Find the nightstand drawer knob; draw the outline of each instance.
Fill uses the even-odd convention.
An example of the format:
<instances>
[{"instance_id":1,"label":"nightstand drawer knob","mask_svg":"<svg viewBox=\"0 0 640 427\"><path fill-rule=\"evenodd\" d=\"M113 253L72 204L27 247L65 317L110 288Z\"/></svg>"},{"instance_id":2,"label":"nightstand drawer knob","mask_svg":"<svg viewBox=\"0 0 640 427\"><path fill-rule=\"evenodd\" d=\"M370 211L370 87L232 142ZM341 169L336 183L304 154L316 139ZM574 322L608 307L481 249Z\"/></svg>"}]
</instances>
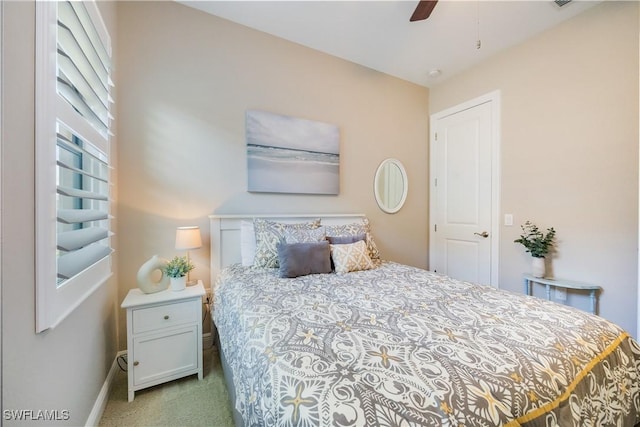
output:
<instances>
[{"instance_id":1,"label":"nightstand drawer knob","mask_svg":"<svg viewBox=\"0 0 640 427\"><path fill-rule=\"evenodd\" d=\"M170 319L169 318L169 315L165 315L164 318L166 320Z\"/></svg>"},{"instance_id":2,"label":"nightstand drawer knob","mask_svg":"<svg viewBox=\"0 0 640 427\"><path fill-rule=\"evenodd\" d=\"M133 366L138 366L139 365L139 361L134 361Z\"/></svg>"}]
</instances>

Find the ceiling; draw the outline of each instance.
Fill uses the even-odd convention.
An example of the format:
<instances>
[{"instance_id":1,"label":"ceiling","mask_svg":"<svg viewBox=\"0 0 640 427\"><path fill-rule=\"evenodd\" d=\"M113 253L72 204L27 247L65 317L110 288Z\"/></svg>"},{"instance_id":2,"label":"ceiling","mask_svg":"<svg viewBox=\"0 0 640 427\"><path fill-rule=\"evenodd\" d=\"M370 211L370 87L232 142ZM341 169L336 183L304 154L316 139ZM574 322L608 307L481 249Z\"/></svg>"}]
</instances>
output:
<instances>
[{"instance_id":1,"label":"ceiling","mask_svg":"<svg viewBox=\"0 0 640 427\"><path fill-rule=\"evenodd\" d=\"M560 8L551 0L470 1L452 0L440 0L429 18L424 21L408 22L418 2L409 0L345 1L237 1L179 1L183 4L229 20L362 65L427 87L432 86L500 51L523 41L570 18L599 3L599 1L575 0ZM428 76L431 70L441 70L440 76L435 77ZM478 39L482 46L477 48Z\"/></svg>"}]
</instances>

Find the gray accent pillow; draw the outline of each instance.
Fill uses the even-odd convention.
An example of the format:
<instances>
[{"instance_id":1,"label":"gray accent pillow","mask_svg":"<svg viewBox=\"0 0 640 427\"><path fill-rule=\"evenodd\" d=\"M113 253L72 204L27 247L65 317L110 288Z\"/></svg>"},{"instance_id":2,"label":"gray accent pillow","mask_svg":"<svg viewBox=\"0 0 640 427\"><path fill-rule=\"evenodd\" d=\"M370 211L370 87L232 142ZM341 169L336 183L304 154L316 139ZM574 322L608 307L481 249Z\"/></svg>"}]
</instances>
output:
<instances>
[{"instance_id":1,"label":"gray accent pillow","mask_svg":"<svg viewBox=\"0 0 640 427\"><path fill-rule=\"evenodd\" d=\"M362 233L355 235L333 236L326 236L326 238L330 244L349 244L354 243L361 240L365 240L366 236L366 233Z\"/></svg>"},{"instance_id":2,"label":"gray accent pillow","mask_svg":"<svg viewBox=\"0 0 640 427\"><path fill-rule=\"evenodd\" d=\"M289 244L281 242L277 244L279 271L279 276L285 278L292 278L309 274L328 273L332 272L330 256L330 246L328 241L320 242L294 243Z\"/></svg>"}]
</instances>

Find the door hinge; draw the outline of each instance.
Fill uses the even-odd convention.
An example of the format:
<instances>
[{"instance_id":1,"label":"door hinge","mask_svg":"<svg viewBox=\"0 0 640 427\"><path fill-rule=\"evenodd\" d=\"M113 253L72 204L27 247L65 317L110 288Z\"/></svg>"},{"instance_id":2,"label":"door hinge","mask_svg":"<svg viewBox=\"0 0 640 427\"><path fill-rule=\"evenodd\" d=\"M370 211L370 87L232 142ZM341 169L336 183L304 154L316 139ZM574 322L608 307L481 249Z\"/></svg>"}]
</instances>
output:
<instances>
[{"instance_id":1,"label":"door hinge","mask_svg":"<svg viewBox=\"0 0 640 427\"><path fill-rule=\"evenodd\" d=\"M435 139L437 142L438 138L438 134L439 133L435 132Z\"/></svg>"},{"instance_id":2,"label":"door hinge","mask_svg":"<svg viewBox=\"0 0 640 427\"><path fill-rule=\"evenodd\" d=\"M435 224L434 227L434 231L437 232L437 224Z\"/></svg>"},{"instance_id":3,"label":"door hinge","mask_svg":"<svg viewBox=\"0 0 640 427\"><path fill-rule=\"evenodd\" d=\"M437 188L438 183L438 179L436 177L435 180L434 184Z\"/></svg>"}]
</instances>

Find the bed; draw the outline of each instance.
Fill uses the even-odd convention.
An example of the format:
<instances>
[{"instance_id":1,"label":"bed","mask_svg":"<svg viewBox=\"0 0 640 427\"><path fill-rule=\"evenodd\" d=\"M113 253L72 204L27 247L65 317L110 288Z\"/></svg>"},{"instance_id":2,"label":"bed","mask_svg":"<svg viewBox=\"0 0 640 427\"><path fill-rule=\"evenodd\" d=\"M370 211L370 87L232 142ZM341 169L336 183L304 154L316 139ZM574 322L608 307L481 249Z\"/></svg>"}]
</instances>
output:
<instances>
[{"instance_id":1,"label":"bed","mask_svg":"<svg viewBox=\"0 0 640 427\"><path fill-rule=\"evenodd\" d=\"M254 426L634 426L640 422L640 347L624 330L602 318L549 301L456 280L432 272L380 259L365 215L318 215L314 216L262 216L259 220L279 224L306 224L307 228L343 231L355 237L330 245L333 272L283 277L282 266L252 266L244 259L247 232L240 232L255 217L235 216L211 216L212 274L216 290L212 316L217 327L219 348L238 425ZM372 265L365 269L345 272L339 250L357 248L368 255ZM283 240L277 249L299 247L287 237L287 245ZM279 253L283 266L291 263ZM353 224L366 224L364 231Z\"/></svg>"}]
</instances>

